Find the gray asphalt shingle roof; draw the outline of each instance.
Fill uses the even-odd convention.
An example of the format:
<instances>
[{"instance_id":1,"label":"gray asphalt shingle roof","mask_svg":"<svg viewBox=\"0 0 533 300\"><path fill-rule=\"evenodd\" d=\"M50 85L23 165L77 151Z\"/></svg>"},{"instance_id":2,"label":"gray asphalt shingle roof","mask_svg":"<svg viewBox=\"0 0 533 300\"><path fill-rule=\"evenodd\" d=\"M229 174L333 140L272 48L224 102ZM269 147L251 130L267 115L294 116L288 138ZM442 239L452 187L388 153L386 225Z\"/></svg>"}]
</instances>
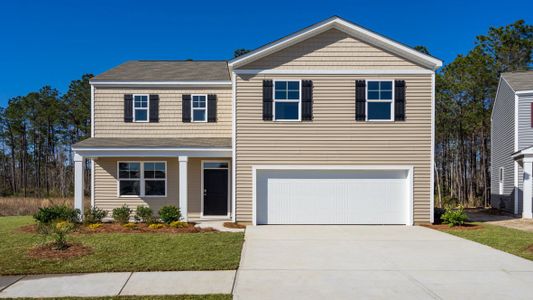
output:
<instances>
[{"instance_id":1,"label":"gray asphalt shingle roof","mask_svg":"<svg viewBox=\"0 0 533 300\"><path fill-rule=\"evenodd\" d=\"M93 82L104 81L229 81L230 77L228 67L226 61L173 61L139 60L137 61L128 61L94 77L90 80Z\"/></svg>"},{"instance_id":2,"label":"gray asphalt shingle roof","mask_svg":"<svg viewBox=\"0 0 533 300\"><path fill-rule=\"evenodd\" d=\"M514 72L502 73L502 77L504 78L514 91L533 90L533 71L517 71L519 72Z\"/></svg>"},{"instance_id":3,"label":"gray asphalt shingle roof","mask_svg":"<svg viewBox=\"0 0 533 300\"><path fill-rule=\"evenodd\" d=\"M232 142L231 138L89 138L73 145L72 147L76 149L99 148L105 149L108 148L232 148Z\"/></svg>"}]
</instances>

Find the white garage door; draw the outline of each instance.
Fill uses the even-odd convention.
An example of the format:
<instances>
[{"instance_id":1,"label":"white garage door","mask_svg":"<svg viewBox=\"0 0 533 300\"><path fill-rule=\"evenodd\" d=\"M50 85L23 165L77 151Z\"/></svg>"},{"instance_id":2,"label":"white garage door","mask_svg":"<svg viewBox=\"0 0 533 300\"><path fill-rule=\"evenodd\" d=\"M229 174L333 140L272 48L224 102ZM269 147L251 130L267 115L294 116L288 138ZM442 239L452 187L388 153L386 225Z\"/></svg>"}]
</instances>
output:
<instances>
[{"instance_id":1,"label":"white garage door","mask_svg":"<svg viewBox=\"0 0 533 300\"><path fill-rule=\"evenodd\" d=\"M256 224L409 224L409 204L408 199L410 199L408 170L257 170L256 177Z\"/></svg>"}]
</instances>

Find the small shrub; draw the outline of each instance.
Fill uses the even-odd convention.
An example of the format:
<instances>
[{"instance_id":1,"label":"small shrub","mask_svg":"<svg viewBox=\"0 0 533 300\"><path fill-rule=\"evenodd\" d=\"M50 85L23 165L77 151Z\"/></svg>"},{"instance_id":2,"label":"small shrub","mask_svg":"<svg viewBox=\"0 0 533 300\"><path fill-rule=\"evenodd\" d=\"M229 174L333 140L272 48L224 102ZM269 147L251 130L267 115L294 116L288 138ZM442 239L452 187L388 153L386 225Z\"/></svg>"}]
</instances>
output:
<instances>
[{"instance_id":1,"label":"small shrub","mask_svg":"<svg viewBox=\"0 0 533 300\"><path fill-rule=\"evenodd\" d=\"M67 248L68 248L67 237L68 234L74 230L75 226L75 224L68 221L57 221L59 222L54 222L51 227L51 235L54 241L53 242L54 248L58 250L63 250Z\"/></svg>"},{"instance_id":2,"label":"small shrub","mask_svg":"<svg viewBox=\"0 0 533 300\"><path fill-rule=\"evenodd\" d=\"M443 223L448 224L450 227L463 225L467 220L468 218L467 214L464 211L464 207L460 207L456 209L447 209L441 217Z\"/></svg>"},{"instance_id":3,"label":"small shrub","mask_svg":"<svg viewBox=\"0 0 533 300\"><path fill-rule=\"evenodd\" d=\"M32 216L38 223L45 224L50 224L57 221L65 221L73 223L79 222L80 218L80 210L71 208L64 205L51 205L53 206L39 208L39 211Z\"/></svg>"},{"instance_id":4,"label":"small shrub","mask_svg":"<svg viewBox=\"0 0 533 300\"><path fill-rule=\"evenodd\" d=\"M150 224L155 223L155 218L154 218L152 209L148 207L144 206L138 206L137 205L135 217L134 215L135 220L144 222L148 224Z\"/></svg>"},{"instance_id":5,"label":"small shrub","mask_svg":"<svg viewBox=\"0 0 533 300\"><path fill-rule=\"evenodd\" d=\"M92 230L95 230L102 227L104 225L100 223L91 223L93 224L89 224L87 227Z\"/></svg>"},{"instance_id":6,"label":"small shrub","mask_svg":"<svg viewBox=\"0 0 533 300\"><path fill-rule=\"evenodd\" d=\"M137 224L132 222L128 222L130 223L123 224L122 226L129 229L135 229L137 228Z\"/></svg>"},{"instance_id":7,"label":"small shrub","mask_svg":"<svg viewBox=\"0 0 533 300\"><path fill-rule=\"evenodd\" d=\"M160 229L166 227L162 224L158 223L153 223L155 224L150 224L148 227L151 229L156 229L154 230Z\"/></svg>"},{"instance_id":8,"label":"small shrub","mask_svg":"<svg viewBox=\"0 0 533 300\"><path fill-rule=\"evenodd\" d=\"M100 209L96 207L93 207L85 212L84 221L87 224L92 224L101 223L103 219L107 216L107 211Z\"/></svg>"},{"instance_id":9,"label":"small shrub","mask_svg":"<svg viewBox=\"0 0 533 300\"><path fill-rule=\"evenodd\" d=\"M189 227L189 223L180 221L174 221L170 223L169 226L175 228L185 228Z\"/></svg>"},{"instance_id":10,"label":"small shrub","mask_svg":"<svg viewBox=\"0 0 533 300\"><path fill-rule=\"evenodd\" d=\"M164 206L159 210L159 214L160 218L164 223L169 224L175 221L179 221L181 218L181 214L179 209L178 207L169 205L171 206Z\"/></svg>"},{"instance_id":11,"label":"small shrub","mask_svg":"<svg viewBox=\"0 0 533 300\"><path fill-rule=\"evenodd\" d=\"M131 213L131 209L125 204L122 206L117 208L113 208L112 215L115 221L121 224L125 224L129 222L130 217Z\"/></svg>"}]
</instances>

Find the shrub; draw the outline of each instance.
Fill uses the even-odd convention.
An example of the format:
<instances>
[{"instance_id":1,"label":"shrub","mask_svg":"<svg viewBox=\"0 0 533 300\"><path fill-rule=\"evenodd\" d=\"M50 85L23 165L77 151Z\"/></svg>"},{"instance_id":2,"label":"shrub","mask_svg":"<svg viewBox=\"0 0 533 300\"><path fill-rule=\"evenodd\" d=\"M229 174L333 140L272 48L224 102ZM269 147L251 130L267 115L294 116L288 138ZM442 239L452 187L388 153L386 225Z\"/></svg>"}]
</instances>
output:
<instances>
[{"instance_id":1,"label":"shrub","mask_svg":"<svg viewBox=\"0 0 533 300\"><path fill-rule=\"evenodd\" d=\"M135 220L144 222L148 224L150 224L155 223L155 218L154 218L152 209L148 207L144 206L138 206L137 205L135 217L134 215Z\"/></svg>"},{"instance_id":2,"label":"shrub","mask_svg":"<svg viewBox=\"0 0 533 300\"><path fill-rule=\"evenodd\" d=\"M51 235L54 241L53 240L53 245L55 249L59 250L63 250L67 248L68 248L67 237L68 234L75 228L75 224L68 221L58 221L53 223L50 227L51 227Z\"/></svg>"},{"instance_id":3,"label":"shrub","mask_svg":"<svg viewBox=\"0 0 533 300\"><path fill-rule=\"evenodd\" d=\"M131 214L131 210L125 203L123 206L116 208L113 209L112 214L113 217L115 221L121 224L124 224L129 222L129 219Z\"/></svg>"},{"instance_id":4,"label":"shrub","mask_svg":"<svg viewBox=\"0 0 533 300\"><path fill-rule=\"evenodd\" d=\"M443 223L448 224L450 227L462 225L467 221L468 217L466 213L464 211L463 207L460 207L456 209L447 209L441 217Z\"/></svg>"},{"instance_id":5,"label":"shrub","mask_svg":"<svg viewBox=\"0 0 533 300\"><path fill-rule=\"evenodd\" d=\"M93 224L89 224L87 227L92 230L95 230L103 226L103 224L99 223L91 223Z\"/></svg>"},{"instance_id":6,"label":"shrub","mask_svg":"<svg viewBox=\"0 0 533 300\"><path fill-rule=\"evenodd\" d=\"M185 228L189 227L189 223L180 221L174 221L169 224L170 227L179 228Z\"/></svg>"},{"instance_id":7,"label":"shrub","mask_svg":"<svg viewBox=\"0 0 533 300\"><path fill-rule=\"evenodd\" d=\"M166 226L162 225L164 224L157 223L153 223L155 224L150 224L148 227L151 229L160 229Z\"/></svg>"},{"instance_id":8,"label":"shrub","mask_svg":"<svg viewBox=\"0 0 533 300\"><path fill-rule=\"evenodd\" d=\"M130 223L123 224L122 226L129 229L135 229L137 228L137 224L132 222L128 222Z\"/></svg>"},{"instance_id":9,"label":"shrub","mask_svg":"<svg viewBox=\"0 0 533 300\"><path fill-rule=\"evenodd\" d=\"M88 210L85 212L84 221L86 224L90 224L101 223L103 219L107 216L107 211L100 209L96 207L92 207L92 208Z\"/></svg>"},{"instance_id":10,"label":"shrub","mask_svg":"<svg viewBox=\"0 0 533 300\"><path fill-rule=\"evenodd\" d=\"M51 205L53 206L39 208L39 211L32 216L38 223L45 224L50 224L57 221L65 221L73 223L79 222L80 218L80 210L71 208L64 205Z\"/></svg>"},{"instance_id":11,"label":"shrub","mask_svg":"<svg viewBox=\"0 0 533 300\"><path fill-rule=\"evenodd\" d=\"M160 218L164 223L169 224L174 221L179 221L181 218L181 214L179 209L178 207L169 205L171 206L164 206L159 210L159 214Z\"/></svg>"}]
</instances>

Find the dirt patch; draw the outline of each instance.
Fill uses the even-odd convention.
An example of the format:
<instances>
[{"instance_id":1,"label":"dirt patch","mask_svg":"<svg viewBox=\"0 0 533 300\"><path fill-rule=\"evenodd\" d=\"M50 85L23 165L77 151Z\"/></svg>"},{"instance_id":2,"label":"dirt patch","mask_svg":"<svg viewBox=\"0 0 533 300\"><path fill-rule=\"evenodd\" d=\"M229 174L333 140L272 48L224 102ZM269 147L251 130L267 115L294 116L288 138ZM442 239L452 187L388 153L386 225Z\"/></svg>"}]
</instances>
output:
<instances>
[{"instance_id":1,"label":"dirt patch","mask_svg":"<svg viewBox=\"0 0 533 300\"><path fill-rule=\"evenodd\" d=\"M53 245L49 244L42 245L32 248L28 252L28 256L32 258L38 259L59 260L72 258L79 257L91 254L92 250L90 247L77 243L69 245L69 247L63 250L59 250L55 249Z\"/></svg>"},{"instance_id":2,"label":"dirt patch","mask_svg":"<svg viewBox=\"0 0 533 300\"><path fill-rule=\"evenodd\" d=\"M224 222L223 225L224 227L234 229L245 229L246 227L246 225L235 222Z\"/></svg>"},{"instance_id":3,"label":"dirt patch","mask_svg":"<svg viewBox=\"0 0 533 300\"><path fill-rule=\"evenodd\" d=\"M533 244L529 245L526 249L526 251L533 253Z\"/></svg>"},{"instance_id":4,"label":"dirt patch","mask_svg":"<svg viewBox=\"0 0 533 300\"><path fill-rule=\"evenodd\" d=\"M425 224L427 225L422 225L422 226L437 230L443 231L446 230L462 231L469 230L477 230L482 228L482 226L475 224L465 224L461 226L457 226L451 227L447 224Z\"/></svg>"}]
</instances>

